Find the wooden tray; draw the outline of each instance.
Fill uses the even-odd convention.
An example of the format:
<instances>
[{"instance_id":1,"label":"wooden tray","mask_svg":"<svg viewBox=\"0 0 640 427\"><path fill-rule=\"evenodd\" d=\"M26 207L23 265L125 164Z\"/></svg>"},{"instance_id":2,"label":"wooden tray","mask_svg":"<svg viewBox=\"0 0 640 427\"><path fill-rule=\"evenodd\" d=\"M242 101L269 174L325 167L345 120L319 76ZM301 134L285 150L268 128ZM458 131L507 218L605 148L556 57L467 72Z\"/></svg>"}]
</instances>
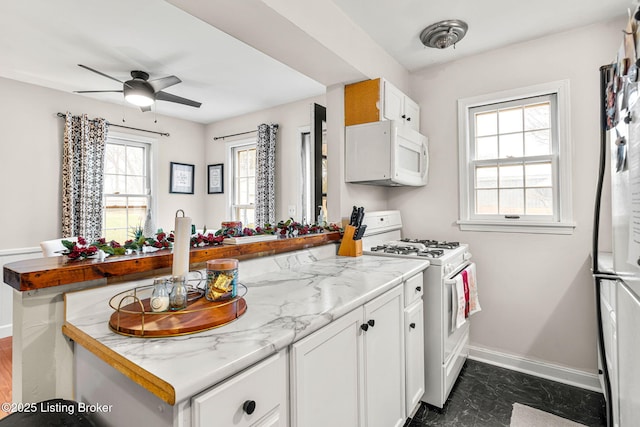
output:
<instances>
[{"instance_id":1,"label":"wooden tray","mask_svg":"<svg viewBox=\"0 0 640 427\"><path fill-rule=\"evenodd\" d=\"M109 328L118 334L137 337L167 337L183 335L204 331L228 324L241 316L246 312L247 306L245 299L240 297L231 300L216 302L211 302L203 297L192 302L184 310L161 312L152 312L150 307L149 298L141 299L121 307L112 314L109 321Z\"/></svg>"}]
</instances>

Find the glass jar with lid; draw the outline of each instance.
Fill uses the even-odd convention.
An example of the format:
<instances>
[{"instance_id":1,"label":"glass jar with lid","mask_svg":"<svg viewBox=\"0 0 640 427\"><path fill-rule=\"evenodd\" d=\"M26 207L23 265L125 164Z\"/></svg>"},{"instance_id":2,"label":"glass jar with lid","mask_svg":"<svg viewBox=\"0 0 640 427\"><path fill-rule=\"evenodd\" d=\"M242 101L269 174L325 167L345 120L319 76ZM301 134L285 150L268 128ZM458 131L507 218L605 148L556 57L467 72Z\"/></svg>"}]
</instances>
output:
<instances>
[{"instance_id":1,"label":"glass jar with lid","mask_svg":"<svg viewBox=\"0 0 640 427\"><path fill-rule=\"evenodd\" d=\"M205 294L205 298L210 301L217 301L235 298L237 294L237 285L238 267L239 263L237 259L216 259L207 261L207 284Z\"/></svg>"}]
</instances>

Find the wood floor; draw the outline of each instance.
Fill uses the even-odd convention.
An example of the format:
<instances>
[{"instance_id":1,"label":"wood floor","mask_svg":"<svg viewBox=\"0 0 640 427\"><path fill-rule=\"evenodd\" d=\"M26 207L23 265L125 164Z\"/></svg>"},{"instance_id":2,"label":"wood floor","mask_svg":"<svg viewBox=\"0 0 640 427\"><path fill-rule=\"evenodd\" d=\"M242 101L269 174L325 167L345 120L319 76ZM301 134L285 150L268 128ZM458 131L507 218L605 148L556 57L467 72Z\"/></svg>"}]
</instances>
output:
<instances>
[{"instance_id":1,"label":"wood floor","mask_svg":"<svg viewBox=\"0 0 640 427\"><path fill-rule=\"evenodd\" d=\"M11 402L12 396L12 338L10 337L0 339L0 403ZM0 419L4 418L7 414L0 409Z\"/></svg>"}]
</instances>

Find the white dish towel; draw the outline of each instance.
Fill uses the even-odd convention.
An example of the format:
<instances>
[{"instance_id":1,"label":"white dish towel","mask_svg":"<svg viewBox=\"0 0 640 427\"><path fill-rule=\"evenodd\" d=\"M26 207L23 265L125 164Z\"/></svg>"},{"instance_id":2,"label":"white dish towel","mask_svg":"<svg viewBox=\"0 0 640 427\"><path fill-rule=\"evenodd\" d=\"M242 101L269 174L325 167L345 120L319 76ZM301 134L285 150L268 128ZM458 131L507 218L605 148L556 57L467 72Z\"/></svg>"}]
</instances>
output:
<instances>
[{"instance_id":1,"label":"white dish towel","mask_svg":"<svg viewBox=\"0 0 640 427\"><path fill-rule=\"evenodd\" d=\"M478 292L476 278L476 266L474 262L468 267L466 269L467 273L467 277L469 292L469 310L468 314L469 316L477 312L481 311L478 296Z\"/></svg>"},{"instance_id":2,"label":"white dish towel","mask_svg":"<svg viewBox=\"0 0 640 427\"><path fill-rule=\"evenodd\" d=\"M459 328L466 322L465 313L465 308L466 304L463 278L462 274L457 274L454 279L455 282L452 286L452 329L454 330Z\"/></svg>"}]
</instances>

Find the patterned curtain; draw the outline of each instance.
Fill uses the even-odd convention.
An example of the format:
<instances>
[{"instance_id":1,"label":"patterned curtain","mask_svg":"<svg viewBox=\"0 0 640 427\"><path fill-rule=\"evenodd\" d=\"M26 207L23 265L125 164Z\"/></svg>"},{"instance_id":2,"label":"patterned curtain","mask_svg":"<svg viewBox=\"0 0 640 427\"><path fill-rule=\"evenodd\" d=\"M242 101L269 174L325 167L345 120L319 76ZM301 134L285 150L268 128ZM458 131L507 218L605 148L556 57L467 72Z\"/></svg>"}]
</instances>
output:
<instances>
[{"instance_id":1,"label":"patterned curtain","mask_svg":"<svg viewBox=\"0 0 640 427\"><path fill-rule=\"evenodd\" d=\"M256 169L255 222L256 226L262 227L266 224L275 224L276 220L275 215L275 160L276 136L278 128L278 124L260 124L258 127L258 135L256 151Z\"/></svg>"},{"instance_id":2,"label":"patterned curtain","mask_svg":"<svg viewBox=\"0 0 640 427\"><path fill-rule=\"evenodd\" d=\"M65 120L62 169L62 237L82 236L91 241L99 238L102 232L104 151L108 125L104 119L89 120L86 115L74 116L67 112Z\"/></svg>"}]
</instances>

